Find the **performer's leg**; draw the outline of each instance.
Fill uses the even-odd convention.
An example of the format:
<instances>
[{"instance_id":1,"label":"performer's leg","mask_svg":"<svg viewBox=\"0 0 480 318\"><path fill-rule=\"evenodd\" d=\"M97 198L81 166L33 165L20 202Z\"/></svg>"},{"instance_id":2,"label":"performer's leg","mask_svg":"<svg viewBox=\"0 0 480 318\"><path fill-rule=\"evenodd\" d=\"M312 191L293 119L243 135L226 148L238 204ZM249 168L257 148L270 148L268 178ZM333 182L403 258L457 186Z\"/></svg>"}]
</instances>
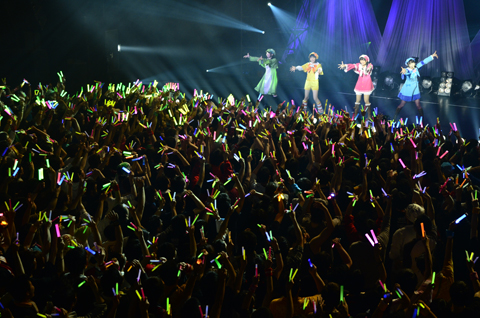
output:
<instances>
[{"instance_id":1,"label":"performer's leg","mask_svg":"<svg viewBox=\"0 0 480 318\"><path fill-rule=\"evenodd\" d=\"M361 99L361 95L356 95L356 99L354 111L353 119L355 119L359 111L359 108Z\"/></svg>"},{"instance_id":2,"label":"performer's leg","mask_svg":"<svg viewBox=\"0 0 480 318\"><path fill-rule=\"evenodd\" d=\"M394 117L394 121L396 121L398 115L403 107L404 107L406 103L407 102L402 100L399 106L397 107L396 112Z\"/></svg>"},{"instance_id":3,"label":"performer's leg","mask_svg":"<svg viewBox=\"0 0 480 318\"><path fill-rule=\"evenodd\" d=\"M365 106L365 110L367 113L368 119L370 119L372 118L372 114L371 103L369 101L369 95L362 95L364 96Z\"/></svg>"},{"instance_id":4,"label":"performer's leg","mask_svg":"<svg viewBox=\"0 0 480 318\"><path fill-rule=\"evenodd\" d=\"M313 97L316 104L317 111L319 114L323 114L324 111L323 110L321 102L318 97L318 90L312 90Z\"/></svg>"},{"instance_id":5,"label":"performer's leg","mask_svg":"<svg viewBox=\"0 0 480 318\"><path fill-rule=\"evenodd\" d=\"M415 104L419 113L420 116L423 117L423 110L421 106L420 101L418 98L416 101L415 99Z\"/></svg>"},{"instance_id":6,"label":"performer's leg","mask_svg":"<svg viewBox=\"0 0 480 318\"><path fill-rule=\"evenodd\" d=\"M305 89L305 93L303 103L306 104L307 104L309 99L310 89Z\"/></svg>"}]
</instances>

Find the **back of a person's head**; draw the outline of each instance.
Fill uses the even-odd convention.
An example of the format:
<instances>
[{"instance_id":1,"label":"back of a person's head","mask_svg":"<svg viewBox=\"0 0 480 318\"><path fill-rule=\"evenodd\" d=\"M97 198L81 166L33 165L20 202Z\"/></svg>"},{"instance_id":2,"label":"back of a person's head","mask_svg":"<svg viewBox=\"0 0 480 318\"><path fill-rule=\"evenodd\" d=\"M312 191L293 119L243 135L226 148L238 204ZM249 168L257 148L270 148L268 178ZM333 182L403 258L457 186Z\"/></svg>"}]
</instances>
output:
<instances>
[{"instance_id":1,"label":"back of a person's head","mask_svg":"<svg viewBox=\"0 0 480 318\"><path fill-rule=\"evenodd\" d=\"M257 237L253 232L249 231L244 231L242 234L242 246L244 246L247 253L250 253L254 251L257 245Z\"/></svg>"},{"instance_id":2,"label":"back of a person's head","mask_svg":"<svg viewBox=\"0 0 480 318\"><path fill-rule=\"evenodd\" d=\"M420 214L415 221L414 226L415 232L416 230L417 235L421 236L422 235L421 226L422 222L423 224L425 233L428 234L432 229L432 222L429 217L425 214Z\"/></svg>"},{"instance_id":3,"label":"back of a person's head","mask_svg":"<svg viewBox=\"0 0 480 318\"><path fill-rule=\"evenodd\" d=\"M16 302L22 302L33 297L31 293L30 279L25 275L21 275L14 278L10 287L10 292L12 296Z\"/></svg>"},{"instance_id":4,"label":"back of a person's head","mask_svg":"<svg viewBox=\"0 0 480 318\"><path fill-rule=\"evenodd\" d=\"M64 259L66 270L75 275L83 274L83 272L87 264L86 253L84 249L77 247L73 249L71 249L65 254Z\"/></svg>"},{"instance_id":5,"label":"back of a person's head","mask_svg":"<svg viewBox=\"0 0 480 318\"><path fill-rule=\"evenodd\" d=\"M406 217L411 223L415 223L415 221L420 215L425 213L425 209L421 206L415 203L411 203L406 207L405 212Z\"/></svg>"},{"instance_id":6,"label":"back of a person's head","mask_svg":"<svg viewBox=\"0 0 480 318\"><path fill-rule=\"evenodd\" d=\"M450 311L447 303L444 299L440 298L435 298L430 305L430 307L431 311L435 314L437 318L447 318L449 315Z\"/></svg>"},{"instance_id":7,"label":"back of a person's head","mask_svg":"<svg viewBox=\"0 0 480 318\"><path fill-rule=\"evenodd\" d=\"M168 260L171 260L175 258L176 252L175 246L171 243L169 242L165 242L159 245L158 244L157 253L158 257L164 257Z\"/></svg>"},{"instance_id":8,"label":"back of a person's head","mask_svg":"<svg viewBox=\"0 0 480 318\"><path fill-rule=\"evenodd\" d=\"M70 311L75 302L76 297L74 287L68 284L62 284L56 288L53 294L54 303L56 307L65 309L69 311Z\"/></svg>"},{"instance_id":9,"label":"back of a person's head","mask_svg":"<svg viewBox=\"0 0 480 318\"><path fill-rule=\"evenodd\" d=\"M134 235L130 235L132 236L129 236L124 247L124 252L125 256L128 260L139 259L137 260L142 260L144 256L141 249L141 245L139 239Z\"/></svg>"},{"instance_id":10,"label":"back of a person's head","mask_svg":"<svg viewBox=\"0 0 480 318\"><path fill-rule=\"evenodd\" d=\"M410 269L403 269L397 274L396 278L396 282L400 284L403 291L409 295L412 295L416 288L417 282L418 282L416 274Z\"/></svg>"},{"instance_id":11,"label":"back of a person's head","mask_svg":"<svg viewBox=\"0 0 480 318\"><path fill-rule=\"evenodd\" d=\"M322 290L322 297L325 302L325 306L324 308L327 313L331 312L339 303L340 295L340 288L338 284L334 282L330 282L326 284Z\"/></svg>"},{"instance_id":12,"label":"back of a person's head","mask_svg":"<svg viewBox=\"0 0 480 318\"><path fill-rule=\"evenodd\" d=\"M270 176L270 170L266 167L262 167L259 171L257 175L257 179L258 183L267 185L266 184L268 183Z\"/></svg>"},{"instance_id":13,"label":"back of a person's head","mask_svg":"<svg viewBox=\"0 0 480 318\"><path fill-rule=\"evenodd\" d=\"M449 291L451 299L452 304L457 307L462 307L466 305L469 301L471 299L469 290L465 282L461 281L455 281L450 287Z\"/></svg>"},{"instance_id":14,"label":"back of a person's head","mask_svg":"<svg viewBox=\"0 0 480 318\"><path fill-rule=\"evenodd\" d=\"M219 213L220 217L225 218L229 211L232 205L230 197L227 193L220 193L217 198L217 209Z\"/></svg>"},{"instance_id":15,"label":"back of a person's head","mask_svg":"<svg viewBox=\"0 0 480 318\"><path fill-rule=\"evenodd\" d=\"M159 275L162 280L166 286L173 286L176 282L177 278L177 274L178 268L177 263L173 260L169 260L159 267L158 272L159 270Z\"/></svg>"},{"instance_id":16,"label":"back of a person's head","mask_svg":"<svg viewBox=\"0 0 480 318\"><path fill-rule=\"evenodd\" d=\"M150 277L143 283L143 287L145 291L146 297L149 299L150 303L155 303L159 301L164 291L164 284L162 280L158 277L152 276L154 277Z\"/></svg>"},{"instance_id":17,"label":"back of a person's head","mask_svg":"<svg viewBox=\"0 0 480 318\"><path fill-rule=\"evenodd\" d=\"M200 301L196 298L194 297L190 297L183 305L181 309L181 313L180 317L183 318L203 318L199 310L199 306L201 306L201 305ZM205 311L203 307L202 309L204 311Z\"/></svg>"},{"instance_id":18,"label":"back of a person's head","mask_svg":"<svg viewBox=\"0 0 480 318\"><path fill-rule=\"evenodd\" d=\"M184 178L181 176L178 175L173 178L173 180L171 186L172 191L177 193L179 194L183 192L185 188L186 184Z\"/></svg>"},{"instance_id":19,"label":"back of a person's head","mask_svg":"<svg viewBox=\"0 0 480 318\"><path fill-rule=\"evenodd\" d=\"M217 148L211 153L210 157L210 161L211 165L216 166L218 167L223 161L223 151Z\"/></svg>"}]
</instances>

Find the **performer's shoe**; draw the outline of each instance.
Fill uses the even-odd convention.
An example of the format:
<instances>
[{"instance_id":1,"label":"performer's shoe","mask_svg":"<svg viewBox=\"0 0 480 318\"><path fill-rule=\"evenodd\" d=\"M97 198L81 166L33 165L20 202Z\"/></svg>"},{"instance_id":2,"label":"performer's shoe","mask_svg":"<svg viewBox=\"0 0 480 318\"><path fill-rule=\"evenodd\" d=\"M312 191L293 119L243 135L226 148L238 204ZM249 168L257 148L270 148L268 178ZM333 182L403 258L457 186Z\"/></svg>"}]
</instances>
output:
<instances>
[{"instance_id":1,"label":"performer's shoe","mask_svg":"<svg viewBox=\"0 0 480 318\"><path fill-rule=\"evenodd\" d=\"M359 113L360 103L355 103L354 112L352 119L355 121L355 119L358 113Z\"/></svg>"},{"instance_id":2,"label":"performer's shoe","mask_svg":"<svg viewBox=\"0 0 480 318\"><path fill-rule=\"evenodd\" d=\"M366 110L368 120L371 120L372 118L372 116L371 103L369 104L365 104L365 112Z\"/></svg>"},{"instance_id":3,"label":"performer's shoe","mask_svg":"<svg viewBox=\"0 0 480 318\"><path fill-rule=\"evenodd\" d=\"M319 114L323 114L324 111L321 103L316 105L317 111Z\"/></svg>"}]
</instances>

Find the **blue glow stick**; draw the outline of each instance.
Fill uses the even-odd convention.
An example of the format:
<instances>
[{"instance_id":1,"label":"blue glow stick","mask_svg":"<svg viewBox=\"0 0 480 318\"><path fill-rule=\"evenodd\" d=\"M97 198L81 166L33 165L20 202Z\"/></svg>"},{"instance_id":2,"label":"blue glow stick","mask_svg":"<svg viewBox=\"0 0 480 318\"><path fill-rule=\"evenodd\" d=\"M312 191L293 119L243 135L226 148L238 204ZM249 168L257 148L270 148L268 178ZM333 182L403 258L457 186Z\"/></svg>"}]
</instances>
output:
<instances>
[{"instance_id":1,"label":"blue glow stick","mask_svg":"<svg viewBox=\"0 0 480 318\"><path fill-rule=\"evenodd\" d=\"M455 220L455 224L459 224L462 220L466 218L467 214L466 212L465 214L460 217L459 218Z\"/></svg>"},{"instance_id":2,"label":"blue glow stick","mask_svg":"<svg viewBox=\"0 0 480 318\"><path fill-rule=\"evenodd\" d=\"M128 174L132 173L131 172L130 170L125 167L122 167L122 170L126 172Z\"/></svg>"}]
</instances>

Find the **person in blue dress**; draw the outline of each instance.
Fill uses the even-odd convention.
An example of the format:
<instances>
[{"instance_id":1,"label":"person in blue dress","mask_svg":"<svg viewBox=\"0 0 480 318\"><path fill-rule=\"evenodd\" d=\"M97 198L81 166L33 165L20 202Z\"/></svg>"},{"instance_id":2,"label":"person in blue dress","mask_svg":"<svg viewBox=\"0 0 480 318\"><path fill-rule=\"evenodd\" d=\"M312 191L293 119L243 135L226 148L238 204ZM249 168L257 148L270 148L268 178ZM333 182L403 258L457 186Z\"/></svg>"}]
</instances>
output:
<instances>
[{"instance_id":1,"label":"person in blue dress","mask_svg":"<svg viewBox=\"0 0 480 318\"><path fill-rule=\"evenodd\" d=\"M423 116L423 110L420 104L420 94L418 78L420 77L419 69L430 62L434 60L435 56L438 60L438 56L436 52L422 61L416 65L415 58L411 57L406 60L405 65L408 67L406 68L401 67L402 80L406 78L406 80L398 96L401 100L401 104L397 107L394 120L396 119L401 110L405 105L408 102L414 101L420 115Z\"/></svg>"}]
</instances>

